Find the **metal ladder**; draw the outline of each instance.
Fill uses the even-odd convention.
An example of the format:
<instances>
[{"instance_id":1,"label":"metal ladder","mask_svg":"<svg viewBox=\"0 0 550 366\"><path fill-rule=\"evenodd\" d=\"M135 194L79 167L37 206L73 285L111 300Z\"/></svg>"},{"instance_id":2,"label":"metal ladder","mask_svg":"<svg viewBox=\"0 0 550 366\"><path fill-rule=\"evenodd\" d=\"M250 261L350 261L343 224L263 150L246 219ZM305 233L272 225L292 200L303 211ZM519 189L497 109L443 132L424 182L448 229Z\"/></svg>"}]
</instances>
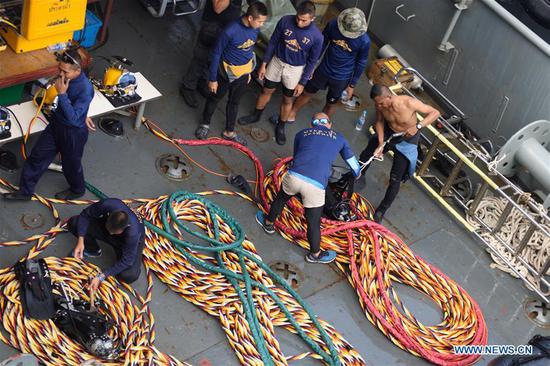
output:
<instances>
[{"instance_id":1,"label":"metal ladder","mask_svg":"<svg viewBox=\"0 0 550 366\"><path fill-rule=\"evenodd\" d=\"M539 222L541 218L550 220L546 211L528 194L506 177L494 169L491 156L482 148L468 139L454 127L456 122L466 118L465 114L414 68L407 67L400 70L394 77L396 85L390 88L394 92L400 90L415 98L417 97L405 87L399 83L398 78L404 72L412 73L418 76L454 113L447 119L440 117L437 121L442 127L443 133L431 126L421 130L422 141L427 141L429 148L425 157L419 165L414 177L452 216L477 237L494 253L519 277L524 280L528 289L534 292L546 303L550 305L550 297L546 293L550 288L549 278L546 274L550 268L550 257L537 271L522 255L532 235L537 231L550 238L550 233ZM523 219L531 224L515 248L501 238L499 232L513 210L517 210ZM484 198L490 193L507 201L506 206L497 223L492 226L475 215L477 209ZM463 171L468 171L480 184L472 200L466 199L454 187ZM429 172L437 153L446 155L454 163L449 175L443 179ZM509 260L492 245L484 236L488 236L497 241L511 254L512 260ZM534 281L521 273L513 266L513 259L520 262L534 279ZM477 229L467 221L468 215L480 224ZM525 206L537 213L538 217L523 208Z\"/></svg>"}]
</instances>

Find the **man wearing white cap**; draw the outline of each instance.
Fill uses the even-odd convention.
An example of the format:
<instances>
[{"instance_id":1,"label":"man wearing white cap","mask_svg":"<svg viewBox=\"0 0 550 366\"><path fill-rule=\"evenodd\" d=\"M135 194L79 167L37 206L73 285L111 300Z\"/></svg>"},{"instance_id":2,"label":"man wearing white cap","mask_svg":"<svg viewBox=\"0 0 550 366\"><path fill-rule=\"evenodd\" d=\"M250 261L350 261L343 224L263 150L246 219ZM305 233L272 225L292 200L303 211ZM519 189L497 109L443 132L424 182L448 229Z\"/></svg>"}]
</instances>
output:
<instances>
[{"instance_id":1,"label":"man wearing white cap","mask_svg":"<svg viewBox=\"0 0 550 366\"><path fill-rule=\"evenodd\" d=\"M350 8L341 12L338 18L328 23L323 32L324 38L324 45L327 49L322 61L305 87L305 92L296 100L290 113L287 121L279 122L276 129L276 136L278 141L284 141L284 122L294 122L300 109L309 102L312 96L320 90L328 89L326 101L323 112L330 116L334 113L338 101L345 89L349 97L351 97L357 82L366 67L370 45L370 38L366 33L367 27L365 15L359 8Z\"/></svg>"}]
</instances>

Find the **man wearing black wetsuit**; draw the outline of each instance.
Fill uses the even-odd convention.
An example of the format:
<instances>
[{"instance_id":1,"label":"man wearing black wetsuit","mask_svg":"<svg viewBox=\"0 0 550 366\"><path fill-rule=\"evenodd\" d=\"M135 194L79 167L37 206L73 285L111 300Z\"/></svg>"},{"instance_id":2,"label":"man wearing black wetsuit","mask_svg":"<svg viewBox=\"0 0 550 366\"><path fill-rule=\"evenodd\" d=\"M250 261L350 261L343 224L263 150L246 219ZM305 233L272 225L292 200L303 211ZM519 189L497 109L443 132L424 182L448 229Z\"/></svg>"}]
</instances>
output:
<instances>
[{"instance_id":1,"label":"man wearing black wetsuit","mask_svg":"<svg viewBox=\"0 0 550 366\"><path fill-rule=\"evenodd\" d=\"M242 0L207 0L201 22L198 37L193 49L193 58L181 83L180 92L185 101L190 107L195 108L198 106L197 93L196 93L200 80L204 81L203 85L206 85L206 75L208 68L210 53L221 31L230 23L238 19L241 13Z\"/></svg>"}]
</instances>

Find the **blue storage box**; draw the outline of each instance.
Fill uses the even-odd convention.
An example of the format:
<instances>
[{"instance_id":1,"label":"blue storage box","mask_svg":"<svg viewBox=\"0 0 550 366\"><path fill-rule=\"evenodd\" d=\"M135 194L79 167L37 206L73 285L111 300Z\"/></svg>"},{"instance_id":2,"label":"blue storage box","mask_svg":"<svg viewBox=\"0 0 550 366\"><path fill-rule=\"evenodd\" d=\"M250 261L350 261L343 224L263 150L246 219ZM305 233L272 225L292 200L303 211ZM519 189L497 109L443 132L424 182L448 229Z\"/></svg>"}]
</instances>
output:
<instances>
[{"instance_id":1,"label":"blue storage box","mask_svg":"<svg viewBox=\"0 0 550 366\"><path fill-rule=\"evenodd\" d=\"M79 42L81 46L87 48L91 47L95 44L97 35L102 26L102 21L91 11L87 10L86 13L85 24L84 28L80 31L75 31L73 35L73 39L78 42Z\"/></svg>"}]
</instances>

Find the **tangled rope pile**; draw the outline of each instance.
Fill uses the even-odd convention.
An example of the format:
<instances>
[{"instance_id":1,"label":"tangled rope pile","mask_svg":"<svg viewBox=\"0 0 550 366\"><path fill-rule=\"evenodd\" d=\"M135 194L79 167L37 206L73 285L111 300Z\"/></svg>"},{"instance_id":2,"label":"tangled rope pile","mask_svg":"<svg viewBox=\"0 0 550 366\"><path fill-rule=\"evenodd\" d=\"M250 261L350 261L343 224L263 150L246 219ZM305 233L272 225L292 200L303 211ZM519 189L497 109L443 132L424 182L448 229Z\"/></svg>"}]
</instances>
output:
<instances>
[{"instance_id":1,"label":"tangled rope pile","mask_svg":"<svg viewBox=\"0 0 550 366\"><path fill-rule=\"evenodd\" d=\"M359 295L359 300L369 320L395 344L405 350L439 365L471 365L479 359L479 355L460 355L454 353L453 346L486 344L488 335L484 317L477 303L459 286L436 268L417 256L394 234L382 226L371 221L372 206L361 196L354 194L352 201L358 220L350 223L345 223L323 219L321 247L337 251L337 265L347 276ZM154 134L168 142L179 145L202 146L211 144L231 146L249 156L256 166L258 181L263 183L258 191L265 213L280 188L282 177L286 172L289 158L280 161L268 175L264 176L263 169L256 156L246 147L217 139L211 139L203 141L172 139L147 119L144 124ZM427 326L418 321L402 303L392 285L393 280L412 287L432 299L442 310L442 320L438 325ZM306 223L300 202L294 197L286 207L276 223L276 227L285 238L305 248L309 248L306 238Z\"/></svg>"},{"instance_id":2,"label":"tangled rope pile","mask_svg":"<svg viewBox=\"0 0 550 366\"><path fill-rule=\"evenodd\" d=\"M244 365L265 364L287 365L291 361L311 356L331 365L364 365L362 358L330 324L318 319L293 289L267 267L257 255L253 244L247 240L236 222L221 209L199 196L180 192L166 198L126 200L125 203L139 205L135 208L147 219L155 224L147 223L147 237L144 255L148 284L146 297L142 297L128 286L124 285L137 301L139 305L132 305L127 294L119 289L120 283L113 279L101 286L99 296L110 305L109 312L123 333L116 336L122 344L124 365L142 364L146 360L152 365L183 365L182 363L158 351L154 346L154 321L148 307L152 292L152 269L160 279L183 297L219 319L238 358ZM11 290L0 295L0 309L6 317L15 321L4 321L4 327L11 336L0 339L22 351L31 352L48 365L75 365L92 357L83 350L81 346L64 336L62 343L58 341L59 330L52 323L24 318L18 298L18 284L11 269L4 269L0 274L0 286ZM87 298L83 288L91 274L98 270L72 258L61 259L49 258L48 264L56 279L63 279L80 297ZM56 235L65 231L53 202L64 203L89 204L89 200L69 201L51 200L37 196L36 199L48 206L56 219L56 225L46 233L23 240L0 243L0 246L15 246L36 241L27 258L35 257L55 240ZM274 326L283 327L301 336L311 347L313 351L287 357L282 354L274 332ZM216 245L210 248L191 243L182 238L187 232ZM206 236L189 230L183 221L193 224L205 231ZM239 194L223 191L211 191L203 194ZM258 344L261 338L265 339L265 352ZM14 189L9 183L0 179L0 184ZM100 194L89 184L90 191ZM276 287L274 283L279 283L283 288ZM205 250L216 254L204 254ZM247 298L242 297L245 289ZM247 282L246 273L251 276ZM49 341L43 342L45 336Z\"/></svg>"},{"instance_id":3,"label":"tangled rope pile","mask_svg":"<svg viewBox=\"0 0 550 366\"><path fill-rule=\"evenodd\" d=\"M352 199L359 220L353 222L345 223L322 219L322 247L338 252L337 265L348 277L349 281L355 288L359 296L359 300L369 320L399 347L439 365L468 365L474 363L479 356L473 355L458 355L453 352L453 345L485 344L487 340L487 330L482 313L475 301L461 288L437 269L416 256L399 238L382 226L366 219L370 216L369 204L360 196L355 194ZM398 282L411 287L432 299L443 311L443 319L439 324L432 326L425 326L403 305L391 283ZM305 235L306 225L301 204L296 198L290 200L275 226L285 238L305 248L309 247ZM280 188L282 177L286 174L289 158L278 163L264 181L267 201L263 202L265 210Z\"/></svg>"},{"instance_id":4,"label":"tangled rope pile","mask_svg":"<svg viewBox=\"0 0 550 366\"><path fill-rule=\"evenodd\" d=\"M187 193L178 193L167 198L162 197L152 201L141 207L140 212L154 225L148 225L144 260L147 267L153 270L160 279L181 296L220 320L229 341L241 363L245 365L269 364L270 360L279 365L286 365L291 360L301 359L310 355L332 365L360 365L364 363L359 354L327 323L317 319L307 305L290 286L261 261L253 244L242 236L240 230L231 217L211 203L198 195ZM275 337L274 329L278 325L302 337L315 352L285 358ZM253 296L253 305L258 320L257 329L265 338L265 345L270 357L264 356L253 333L255 325L247 313L246 304L234 287L231 279L240 281L239 289L246 290L247 295ZM201 246L185 240L186 234L206 240L211 246ZM203 192L203 195L226 193L222 191ZM191 224L202 231L197 232L190 229ZM251 279L246 280L248 273Z\"/></svg>"},{"instance_id":5,"label":"tangled rope pile","mask_svg":"<svg viewBox=\"0 0 550 366\"><path fill-rule=\"evenodd\" d=\"M531 236L526 246L520 255L536 270L540 271L550 256L550 238L537 228ZM516 249L531 226L531 222L517 209L513 208L506 221L497 234L500 238L512 248ZM545 294L550 296L550 289L542 287L539 280L526 268L524 264L499 241L492 236L490 232L483 230L480 235L490 243L492 247L508 260L517 271L526 278L525 282L528 287L536 286ZM492 196L487 196L480 203L475 212L474 216L486 223L491 228L495 227L507 206L508 200ZM491 267L508 273L515 277L519 276L492 250L488 250L494 262ZM544 228L550 232L550 224L546 215L533 211L526 204L521 207L535 217ZM468 216L468 222L478 230L482 226L474 217ZM546 274L550 274L549 270Z\"/></svg>"},{"instance_id":6,"label":"tangled rope pile","mask_svg":"<svg viewBox=\"0 0 550 366\"><path fill-rule=\"evenodd\" d=\"M197 305L220 320L232 347L243 365L270 364L285 365L291 361L311 356L333 365L363 365L363 361L357 352L328 324L315 318L304 302L260 260L254 247L228 215L197 195L180 193L168 198L127 200L148 220L144 258L149 286L145 298L132 292L138 301L138 316L126 321L127 314L121 310L129 308L112 299L114 306L112 316L133 325L122 339L130 365L137 358L146 356L155 365L179 365L178 361L154 349L154 320L147 307L152 291L152 280L149 270L154 271L160 279L181 296ZM359 300L369 320L399 347L439 365L470 365L478 359L478 355L455 355L452 349L454 345L486 344L487 330L480 309L464 290L438 270L418 257L398 238L382 226L368 220L372 209L368 202L357 194L352 199L359 220L347 223L322 220L322 246L338 252L337 265L347 276L359 295ZM289 159L281 160L266 178L261 165L251 150L232 142L219 139L201 141L172 139L146 119L144 125L157 136L183 150L179 145L222 145L234 148L251 158L256 168L256 183L263 209L267 210L280 186L281 178L286 172ZM392 285L394 281L410 286L434 300L443 312L443 320L435 326L426 326L419 322L402 303ZM293 198L277 222L277 229L288 239L307 249L303 209L299 202ZM274 335L274 326L280 326L300 335L313 351L289 357L284 356ZM35 256L54 240L55 236L63 230L53 203L68 203L36 197L41 203L49 205L58 224L46 233L22 241L2 243L0 245L9 246L36 241L29 255ZM201 245L188 241L189 236L199 237L209 245ZM73 260L60 260L69 267L82 266ZM223 194L242 195L226 191L209 191L202 194ZM1 339L16 347L23 347L10 338ZM5 293L0 299L2 305L9 296ZM71 201L76 204L85 204L91 201ZM25 344L38 341L23 338ZM202 233L190 229L190 225L200 229ZM83 278L73 289L81 288ZM5 288L16 286L9 281ZM0 282L10 273L7 269ZM41 340L36 332L30 335ZM283 288L274 286L278 281ZM6 187L11 185L0 180ZM65 353L55 351L58 356ZM37 357L48 357L39 353Z\"/></svg>"},{"instance_id":7,"label":"tangled rope pile","mask_svg":"<svg viewBox=\"0 0 550 366\"><path fill-rule=\"evenodd\" d=\"M26 318L19 300L19 286L12 269L3 269L0 273L0 286L3 290L0 299L0 311L2 315L2 325L10 337L0 333L0 340L25 353L32 353L48 366L71 365L78 365L93 358L83 347L58 329L52 320L42 321ZM119 362L104 362L103 365L143 365L145 361L149 365L165 365L170 366L187 365L166 354L161 353L153 346L154 336L154 319L147 305L149 301L138 294L130 287L113 279L109 279L102 284L96 296L102 299L108 313L116 324L115 340L120 343L121 355ZM72 258L57 258L51 257L46 259L54 283L62 280L71 296L89 301L88 294L84 287L91 273L97 273L97 268ZM122 291L122 285L126 290Z\"/></svg>"}]
</instances>

